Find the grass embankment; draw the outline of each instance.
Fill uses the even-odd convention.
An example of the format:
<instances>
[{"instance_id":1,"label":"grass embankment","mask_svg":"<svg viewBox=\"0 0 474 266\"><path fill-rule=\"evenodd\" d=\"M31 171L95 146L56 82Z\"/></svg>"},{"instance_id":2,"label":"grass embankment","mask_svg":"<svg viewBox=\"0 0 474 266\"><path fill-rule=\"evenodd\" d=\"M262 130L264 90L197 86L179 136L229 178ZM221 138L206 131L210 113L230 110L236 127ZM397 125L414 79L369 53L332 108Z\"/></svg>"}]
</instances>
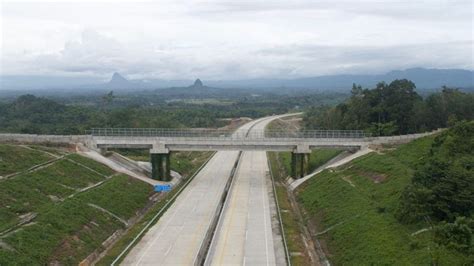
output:
<instances>
[{"instance_id":1,"label":"grass embankment","mask_svg":"<svg viewBox=\"0 0 474 266\"><path fill-rule=\"evenodd\" d=\"M290 152L282 152L278 153L274 152L268 152L268 157L270 161L271 169L275 180L276 192L280 207L284 229L291 261L293 265L307 265L312 264L302 236L302 229L298 211L294 209L298 206L292 206L289 193L285 181L290 172L291 154ZM328 149L318 149L313 151L310 157L308 168L310 172L314 170L339 154L342 150Z\"/></svg>"},{"instance_id":2,"label":"grass embankment","mask_svg":"<svg viewBox=\"0 0 474 266\"><path fill-rule=\"evenodd\" d=\"M394 213L399 203L399 197L404 188L409 184L415 168L428 153L434 137L426 137L401 146L394 150L386 150L385 154L371 153L335 170L326 170L312 178L297 189L296 193L298 201L305 211L308 224L322 234L316 236L326 248L326 252L333 265L428 265L436 261L441 265L461 265L466 263L464 256L456 252L447 250L443 247L439 247L432 242L432 232L428 231L412 236L411 234L428 225L407 226L398 222Z\"/></svg>"},{"instance_id":3,"label":"grass embankment","mask_svg":"<svg viewBox=\"0 0 474 266\"><path fill-rule=\"evenodd\" d=\"M152 187L142 182L123 175L115 175L112 170L96 162L75 154L71 154L34 171L17 175L0 181L0 265L41 265L55 263L71 265L80 262L93 251L101 246L101 243L117 230L125 228L123 220L127 220L134 216L136 212L144 207L152 193ZM38 163L44 163L49 157L21 147L12 149L10 145L0 145L1 150L9 150L14 158L31 158L21 162L9 161L0 167L0 171L7 172L18 172L29 168Z\"/></svg>"},{"instance_id":4,"label":"grass embankment","mask_svg":"<svg viewBox=\"0 0 474 266\"><path fill-rule=\"evenodd\" d=\"M26 147L15 145L0 145L0 176L4 176L18 172L26 170L34 166L48 161L54 159L54 157L43 152L35 150L29 149Z\"/></svg>"}]
</instances>

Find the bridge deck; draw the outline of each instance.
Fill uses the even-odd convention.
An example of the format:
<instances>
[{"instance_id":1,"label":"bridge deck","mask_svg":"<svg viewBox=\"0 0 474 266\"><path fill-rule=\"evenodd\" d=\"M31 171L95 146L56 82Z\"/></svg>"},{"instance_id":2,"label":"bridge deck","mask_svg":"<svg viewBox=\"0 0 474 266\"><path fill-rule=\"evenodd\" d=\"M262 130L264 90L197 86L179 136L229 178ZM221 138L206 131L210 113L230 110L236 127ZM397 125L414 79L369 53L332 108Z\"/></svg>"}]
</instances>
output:
<instances>
[{"instance_id":1,"label":"bridge deck","mask_svg":"<svg viewBox=\"0 0 474 266\"><path fill-rule=\"evenodd\" d=\"M364 138L321 138L317 139L279 138L264 138L260 139L250 138L243 138L239 139L233 138L208 138L204 139L200 138L168 137L108 137L103 136L99 137L92 137L98 148L136 148L151 149L160 145L171 151L194 150L256 150L279 151L292 151L299 147L303 147L306 149L311 149L321 147L329 147L350 148L365 146L371 140Z\"/></svg>"},{"instance_id":2,"label":"bridge deck","mask_svg":"<svg viewBox=\"0 0 474 266\"><path fill-rule=\"evenodd\" d=\"M252 150L285 151L303 150L308 151L313 148L320 147L330 147L349 148L364 146L369 140L363 131L353 130L319 130L292 132L282 131L265 131L262 129L256 129L248 132L221 130L197 129L151 129L141 128L131 129L109 128L93 129L89 132L95 144L99 148L138 148L159 149L168 151L197 150Z\"/></svg>"}]
</instances>

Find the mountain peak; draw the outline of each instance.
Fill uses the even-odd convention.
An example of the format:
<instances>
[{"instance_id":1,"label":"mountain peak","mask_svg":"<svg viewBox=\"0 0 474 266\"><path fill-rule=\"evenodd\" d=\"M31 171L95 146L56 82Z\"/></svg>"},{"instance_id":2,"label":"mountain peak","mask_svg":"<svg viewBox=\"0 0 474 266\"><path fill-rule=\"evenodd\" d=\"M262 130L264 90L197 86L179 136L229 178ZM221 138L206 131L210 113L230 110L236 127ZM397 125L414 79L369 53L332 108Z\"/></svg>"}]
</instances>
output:
<instances>
[{"instance_id":1,"label":"mountain peak","mask_svg":"<svg viewBox=\"0 0 474 266\"><path fill-rule=\"evenodd\" d=\"M121 84L125 82L128 83L128 80L126 79L121 75L117 72L115 72L112 76L112 77L109 83L114 83Z\"/></svg>"},{"instance_id":2,"label":"mountain peak","mask_svg":"<svg viewBox=\"0 0 474 266\"><path fill-rule=\"evenodd\" d=\"M196 79L193 85L193 87L203 87L203 85L202 81L198 78L199 79Z\"/></svg>"}]
</instances>

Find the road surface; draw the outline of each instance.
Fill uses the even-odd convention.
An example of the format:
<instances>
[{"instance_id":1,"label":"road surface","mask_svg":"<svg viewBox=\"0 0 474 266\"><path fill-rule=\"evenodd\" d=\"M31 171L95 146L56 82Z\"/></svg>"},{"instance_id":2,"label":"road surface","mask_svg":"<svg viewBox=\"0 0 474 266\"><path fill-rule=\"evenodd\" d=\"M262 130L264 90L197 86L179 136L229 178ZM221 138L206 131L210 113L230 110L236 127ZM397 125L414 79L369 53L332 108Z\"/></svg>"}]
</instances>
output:
<instances>
[{"instance_id":1,"label":"road surface","mask_svg":"<svg viewBox=\"0 0 474 266\"><path fill-rule=\"evenodd\" d=\"M149 230L135 247L130 252L123 261L122 265L191 265L195 263L199 251L216 213L219 202L224 192L225 186L239 153L238 151L219 151L213 157L188 185L176 199L172 205L163 215L156 224ZM259 122L259 120L255 120L244 125L237 130L247 132L254 124Z\"/></svg>"},{"instance_id":2,"label":"road surface","mask_svg":"<svg viewBox=\"0 0 474 266\"><path fill-rule=\"evenodd\" d=\"M213 239L205 264L210 265L282 265L286 264L283 246L278 226L277 214L274 204L272 185L267 162L267 156L265 151L247 151L242 154L241 161L236 173L232 186ZM250 130L263 130L267 124L276 117L263 119Z\"/></svg>"}]
</instances>

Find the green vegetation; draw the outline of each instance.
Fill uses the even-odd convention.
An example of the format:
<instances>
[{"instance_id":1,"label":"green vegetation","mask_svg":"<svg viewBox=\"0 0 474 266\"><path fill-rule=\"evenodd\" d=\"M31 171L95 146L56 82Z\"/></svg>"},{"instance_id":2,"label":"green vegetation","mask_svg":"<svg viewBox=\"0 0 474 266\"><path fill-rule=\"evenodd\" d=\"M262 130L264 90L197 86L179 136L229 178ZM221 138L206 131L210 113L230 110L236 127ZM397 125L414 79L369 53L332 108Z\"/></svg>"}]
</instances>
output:
<instances>
[{"instance_id":1,"label":"green vegetation","mask_svg":"<svg viewBox=\"0 0 474 266\"><path fill-rule=\"evenodd\" d=\"M86 257L113 233L117 230L126 227L121 222L106 212L92 206L91 204L99 206L126 220L130 218L138 210L143 207L148 200L148 196L152 193L152 187L134 179L121 175L112 178L100 186L84 192L75 197L69 198L56 204L50 204L47 208L43 208L34 221L9 234L2 237L2 241L14 251L0 249L0 264L5 265L14 262L20 265L33 265L54 263L69 264L76 264Z\"/></svg>"},{"instance_id":2,"label":"green vegetation","mask_svg":"<svg viewBox=\"0 0 474 266\"><path fill-rule=\"evenodd\" d=\"M474 121L458 124L448 131L435 138L434 142L431 147L429 155L423 160L423 164L417 168L411 183L403 192L398 213L399 220L406 223L421 223L425 221L431 221L435 224L439 221L443 222L439 225L435 226L437 243L468 254L474 257L474 246L472 242L474 227Z\"/></svg>"},{"instance_id":3,"label":"green vegetation","mask_svg":"<svg viewBox=\"0 0 474 266\"><path fill-rule=\"evenodd\" d=\"M84 166L104 175L108 176L113 174L114 172L113 170L106 166L100 163L87 158L77 154L71 154L67 157L77 163L81 164Z\"/></svg>"},{"instance_id":4,"label":"green vegetation","mask_svg":"<svg viewBox=\"0 0 474 266\"><path fill-rule=\"evenodd\" d=\"M0 145L0 176L3 176L26 170L36 165L44 163L54 158L54 157L40 151L33 150L26 147L15 145Z\"/></svg>"},{"instance_id":5,"label":"green vegetation","mask_svg":"<svg viewBox=\"0 0 474 266\"><path fill-rule=\"evenodd\" d=\"M304 120L306 128L313 129L358 129L365 130L375 135L388 135L421 132L453 125L457 121L474 119L474 94L444 87L441 92L431 94L424 100L415 90L415 84L407 80L396 80L388 84L381 82L373 89L364 89L360 86L353 85L350 99L332 108L322 108L314 107L305 114Z\"/></svg>"},{"instance_id":6,"label":"green vegetation","mask_svg":"<svg viewBox=\"0 0 474 266\"><path fill-rule=\"evenodd\" d=\"M24 95L8 102L0 102L0 132L46 134L83 134L85 130L97 127L140 127L171 128L194 127L221 127L226 125L222 118L250 117L255 118L273 114L285 113L292 109L336 103L345 98L346 94L334 93L330 94L318 93L294 95L283 95L267 92L257 95L250 91L235 94L230 90L223 90L220 95L216 95L211 92L200 92L194 98L184 95L168 95L153 91L121 95L117 93L109 93L103 96L97 95L84 95L80 97L68 97L55 99L38 97L31 95Z\"/></svg>"},{"instance_id":7,"label":"green vegetation","mask_svg":"<svg viewBox=\"0 0 474 266\"><path fill-rule=\"evenodd\" d=\"M67 159L66 157L37 170L32 172L23 173L13 177L0 181L0 217L0 232L19 222L23 215L40 212L43 208L47 208L49 205L62 200L75 193L79 190L104 180L104 176L84 168ZM95 163L90 160L91 164Z\"/></svg>"},{"instance_id":8,"label":"green vegetation","mask_svg":"<svg viewBox=\"0 0 474 266\"><path fill-rule=\"evenodd\" d=\"M394 150L389 148L381 153L371 153L335 170L326 170L309 180L296 190L296 194L298 201L304 210L308 226L315 228L318 233L316 237L327 247L325 251L333 265L349 265L390 265L394 264L405 265L468 265L473 263L473 257L454 249L449 248L435 241L434 233L429 224L422 221L410 224L403 224L396 218L403 199L402 192L411 183L414 174L432 154L432 144L435 148L441 137L426 137L401 146ZM449 226L441 233L436 234L438 238L448 235L453 231L453 226ZM457 228L462 228L466 232L466 221L458 221ZM460 234L460 239L466 239L464 234ZM472 197L473 190L471 186L470 191Z\"/></svg>"},{"instance_id":9,"label":"green vegetation","mask_svg":"<svg viewBox=\"0 0 474 266\"><path fill-rule=\"evenodd\" d=\"M213 152L205 152L190 151L186 152L173 152L171 156L171 169L177 172L186 177L191 175L209 159Z\"/></svg>"},{"instance_id":10,"label":"green vegetation","mask_svg":"<svg viewBox=\"0 0 474 266\"><path fill-rule=\"evenodd\" d=\"M59 263L65 265L77 264L95 250L101 247L101 243L118 230L127 227L123 222L133 217L149 203L149 197L154 193L151 186L135 179L122 175L115 175L112 170L94 161L76 154L70 154L32 171L24 172L0 181L0 265L39 265ZM44 158L45 153L11 145L0 145L0 150L9 152L11 156L26 159L18 165L13 162L8 165L9 172L30 168L30 164L42 163L50 158Z\"/></svg>"}]
</instances>

